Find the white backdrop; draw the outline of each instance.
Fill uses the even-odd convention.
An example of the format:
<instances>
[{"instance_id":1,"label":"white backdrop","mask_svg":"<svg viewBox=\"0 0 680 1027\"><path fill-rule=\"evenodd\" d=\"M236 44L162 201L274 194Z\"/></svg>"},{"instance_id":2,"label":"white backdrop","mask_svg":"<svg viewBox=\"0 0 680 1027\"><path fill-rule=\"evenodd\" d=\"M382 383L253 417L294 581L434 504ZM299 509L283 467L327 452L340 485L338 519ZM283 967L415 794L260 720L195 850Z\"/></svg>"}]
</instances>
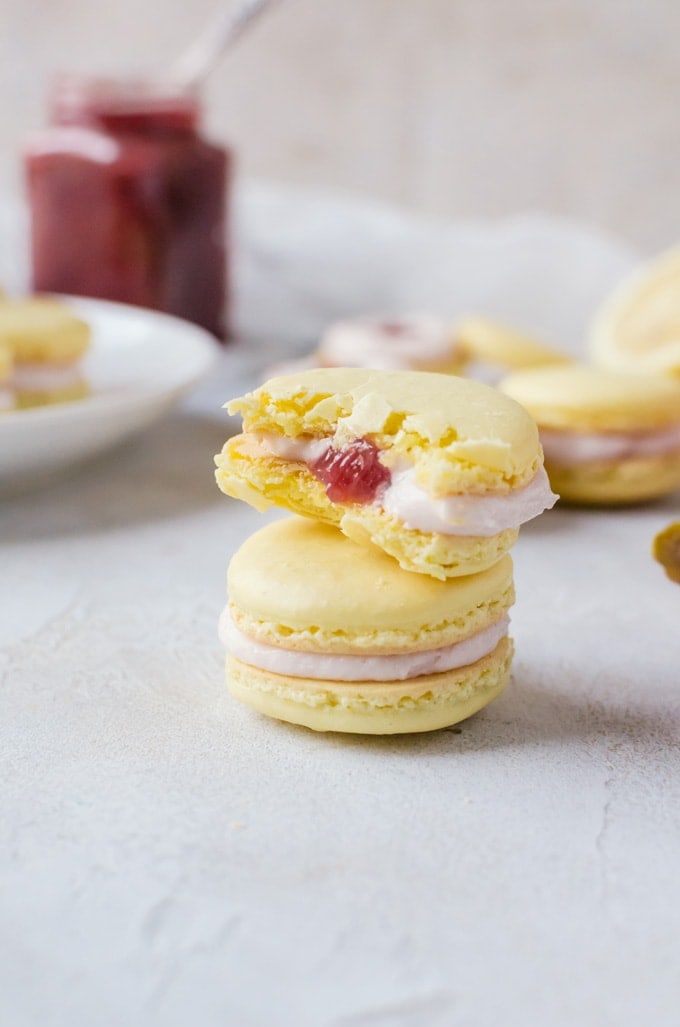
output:
<instances>
[{"instance_id":1,"label":"white backdrop","mask_svg":"<svg viewBox=\"0 0 680 1027\"><path fill-rule=\"evenodd\" d=\"M208 120L213 133L235 142L243 175L365 192L430 213L458 217L493 217L540 208L592 221L651 251L676 240L680 218L678 119L680 7L675 0L511 0L284 0L213 76L208 89ZM26 129L42 123L48 73L59 66L103 70L164 67L213 12L218 0L120 0L114 5L91 0L0 0L0 188L18 187L16 149Z\"/></svg>"}]
</instances>

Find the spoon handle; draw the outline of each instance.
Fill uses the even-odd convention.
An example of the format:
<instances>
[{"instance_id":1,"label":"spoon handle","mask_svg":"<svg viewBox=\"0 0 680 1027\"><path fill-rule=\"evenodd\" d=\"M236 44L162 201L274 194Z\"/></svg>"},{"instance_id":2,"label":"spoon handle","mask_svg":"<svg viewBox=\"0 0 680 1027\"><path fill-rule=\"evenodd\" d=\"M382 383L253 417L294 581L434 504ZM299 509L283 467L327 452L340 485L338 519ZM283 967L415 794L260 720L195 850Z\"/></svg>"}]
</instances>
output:
<instances>
[{"instance_id":1,"label":"spoon handle","mask_svg":"<svg viewBox=\"0 0 680 1027\"><path fill-rule=\"evenodd\" d=\"M189 90L199 85L207 76L223 54L242 34L255 19L268 7L272 6L276 0L242 0L234 9L233 2L222 7L216 16L170 68L170 80L183 89Z\"/></svg>"}]
</instances>

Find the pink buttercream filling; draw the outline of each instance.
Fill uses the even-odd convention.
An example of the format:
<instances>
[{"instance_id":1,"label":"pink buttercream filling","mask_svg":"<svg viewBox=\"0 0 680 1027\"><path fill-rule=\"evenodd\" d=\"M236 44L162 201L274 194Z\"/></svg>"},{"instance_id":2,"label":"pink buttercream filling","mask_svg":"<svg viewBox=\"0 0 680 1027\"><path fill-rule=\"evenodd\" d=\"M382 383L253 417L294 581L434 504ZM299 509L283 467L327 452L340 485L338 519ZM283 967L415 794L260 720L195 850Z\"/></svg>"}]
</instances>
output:
<instances>
[{"instance_id":1,"label":"pink buttercream filling","mask_svg":"<svg viewBox=\"0 0 680 1027\"><path fill-rule=\"evenodd\" d=\"M235 625L228 607L224 608L219 623L219 637L232 656L240 661L270 672L288 676L337 681L398 681L448 671L473 664L493 651L508 631L509 619L507 614L490 626L461 641L448 646L426 651L387 655L346 655L315 653L282 648L261 643L250 638Z\"/></svg>"},{"instance_id":2,"label":"pink buttercream filling","mask_svg":"<svg viewBox=\"0 0 680 1027\"><path fill-rule=\"evenodd\" d=\"M14 364L13 383L16 388L22 390L46 390L66 388L79 383L83 377L80 365L76 362L53 363L24 362Z\"/></svg>"},{"instance_id":3,"label":"pink buttercream filling","mask_svg":"<svg viewBox=\"0 0 680 1027\"><path fill-rule=\"evenodd\" d=\"M446 323L427 315L407 315L390 319L366 318L337 322L328 328L319 347L320 362L332 366L354 366L385 370L406 369L440 366L452 360L458 353L450 328Z\"/></svg>"},{"instance_id":4,"label":"pink buttercream filling","mask_svg":"<svg viewBox=\"0 0 680 1027\"><path fill-rule=\"evenodd\" d=\"M660 455L680 449L680 423L665 429L646 432L583 432L541 428L540 435L546 459L551 462L565 466L594 462L621 460L630 458Z\"/></svg>"}]
</instances>

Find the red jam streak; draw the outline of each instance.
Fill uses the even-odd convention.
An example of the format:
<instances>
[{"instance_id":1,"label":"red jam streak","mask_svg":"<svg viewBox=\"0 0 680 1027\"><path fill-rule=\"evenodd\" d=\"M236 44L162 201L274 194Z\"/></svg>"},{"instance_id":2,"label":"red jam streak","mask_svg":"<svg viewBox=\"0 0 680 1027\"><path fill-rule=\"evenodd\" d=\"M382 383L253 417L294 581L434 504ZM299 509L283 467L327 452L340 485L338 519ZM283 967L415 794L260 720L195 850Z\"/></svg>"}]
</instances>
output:
<instances>
[{"instance_id":1,"label":"red jam streak","mask_svg":"<svg viewBox=\"0 0 680 1027\"><path fill-rule=\"evenodd\" d=\"M373 502L378 494L390 481L390 472L379 460L380 451L373 443L364 439L359 439L339 449L330 447L315 461L309 465L311 472L325 485L328 498L334 502L367 504Z\"/></svg>"}]
</instances>

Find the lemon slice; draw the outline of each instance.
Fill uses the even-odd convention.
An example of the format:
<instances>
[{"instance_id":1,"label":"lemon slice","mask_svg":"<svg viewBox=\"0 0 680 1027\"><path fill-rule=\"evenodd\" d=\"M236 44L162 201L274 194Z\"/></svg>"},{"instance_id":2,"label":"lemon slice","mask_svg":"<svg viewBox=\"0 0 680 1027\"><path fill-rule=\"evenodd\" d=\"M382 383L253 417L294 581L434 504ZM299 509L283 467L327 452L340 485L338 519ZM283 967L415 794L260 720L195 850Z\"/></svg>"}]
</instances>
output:
<instances>
[{"instance_id":1,"label":"lemon slice","mask_svg":"<svg viewBox=\"0 0 680 1027\"><path fill-rule=\"evenodd\" d=\"M456 340L461 350L469 358L482 363L496 365L509 370L515 370L551 364L564 364L570 362L570 358L538 340L492 320L478 316L467 316L459 322L456 332Z\"/></svg>"},{"instance_id":2,"label":"lemon slice","mask_svg":"<svg viewBox=\"0 0 680 1027\"><path fill-rule=\"evenodd\" d=\"M625 280L605 301L593 319L589 340L591 357L596 363L620 370L680 375L680 246L667 252Z\"/></svg>"}]
</instances>

